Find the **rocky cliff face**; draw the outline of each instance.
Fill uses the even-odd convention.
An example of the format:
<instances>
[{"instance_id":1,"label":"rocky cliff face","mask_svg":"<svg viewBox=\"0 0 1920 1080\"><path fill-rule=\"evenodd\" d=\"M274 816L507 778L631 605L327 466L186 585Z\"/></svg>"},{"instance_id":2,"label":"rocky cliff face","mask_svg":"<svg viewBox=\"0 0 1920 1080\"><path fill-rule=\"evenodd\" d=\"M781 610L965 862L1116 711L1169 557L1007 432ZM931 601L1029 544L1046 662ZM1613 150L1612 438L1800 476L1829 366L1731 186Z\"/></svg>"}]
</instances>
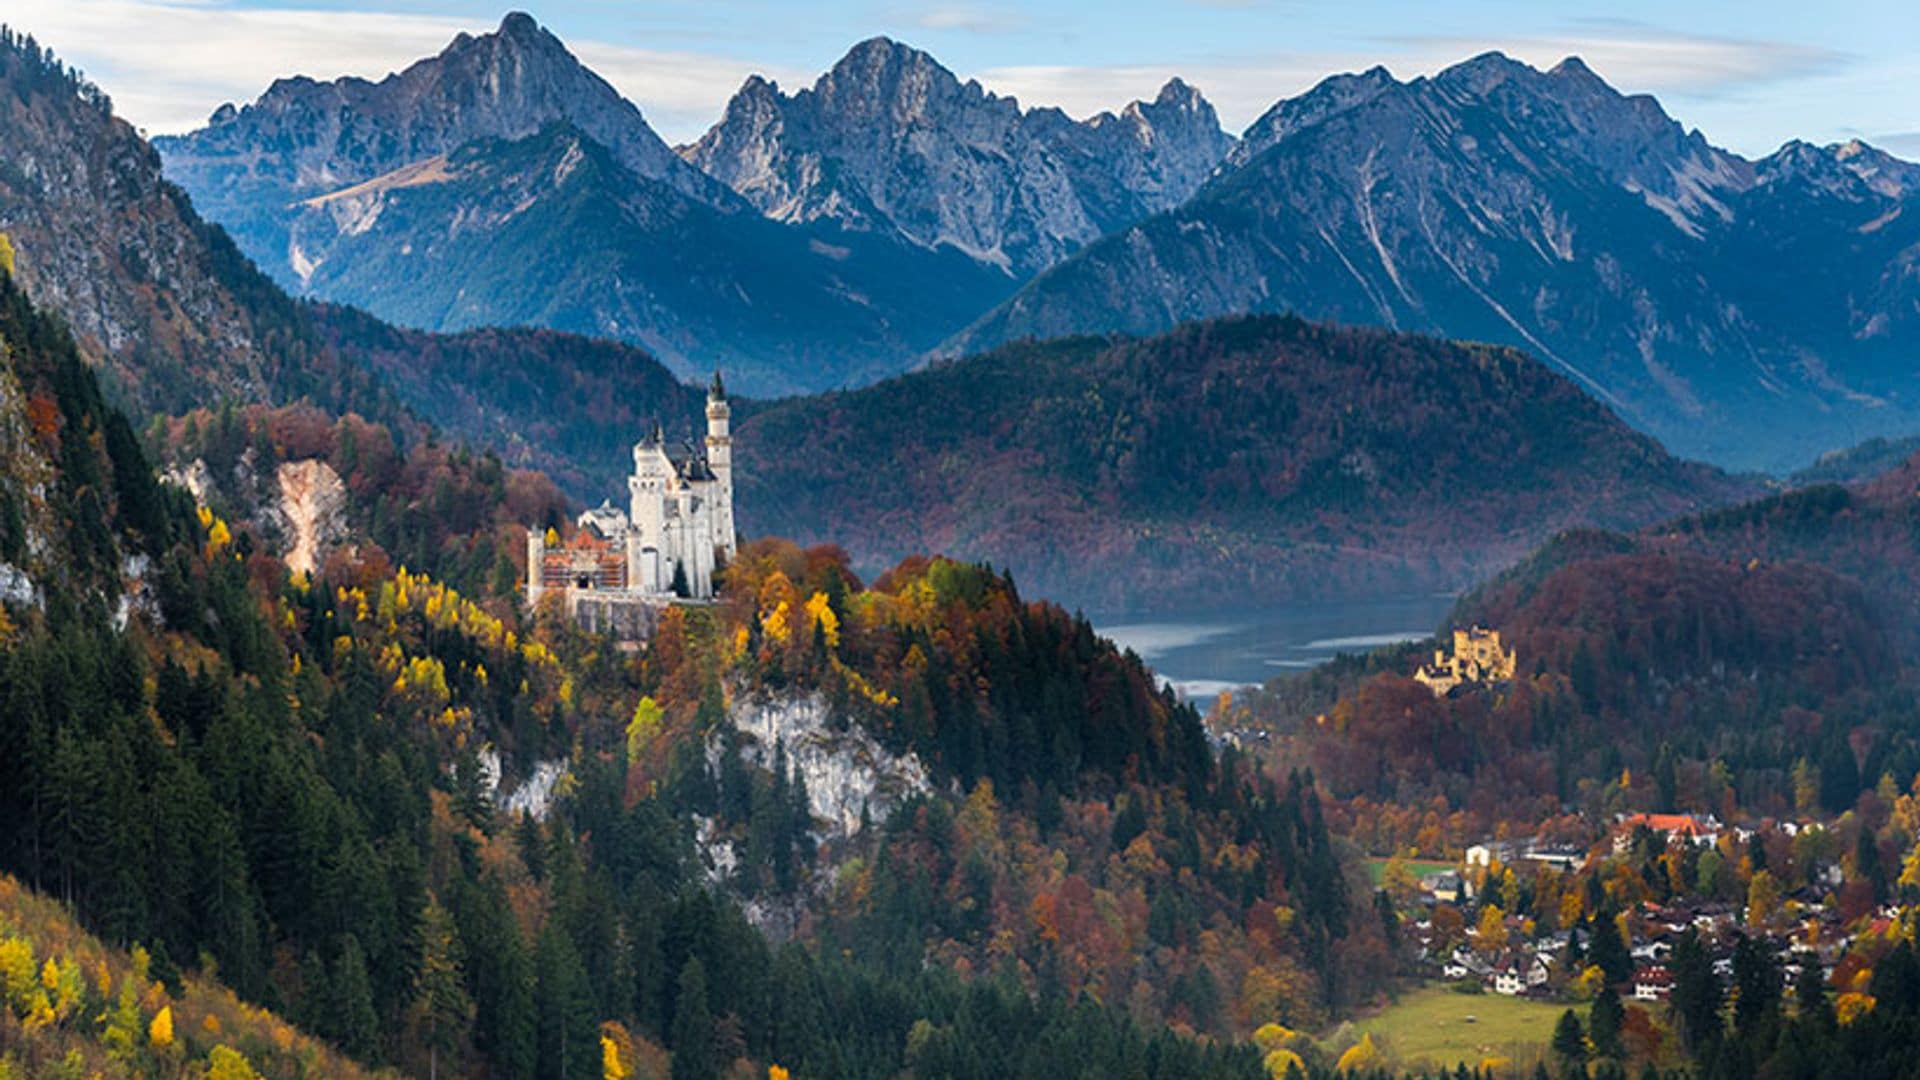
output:
<instances>
[{"instance_id":1,"label":"rocky cliff face","mask_svg":"<svg viewBox=\"0 0 1920 1080\"><path fill-rule=\"evenodd\" d=\"M685 151L687 158L778 221L829 222L849 230L894 233L924 247L950 246L1016 277L1027 277L1104 233L1187 199L1231 145L1208 102L1176 79L1153 101L1076 123L1057 110L1022 111L1016 101L989 93L972 81L963 82L926 53L879 37L859 44L810 88L789 96L758 76L747 80L720 123Z\"/></svg>"},{"instance_id":2,"label":"rocky cliff face","mask_svg":"<svg viewBox=\"0 0 1920 1080\"><path fill-rule=\"evenodd\" d=\"M288 243L310 292L408 326L455 332L482 326L539 326L643 345L684 379L704 380L718 367L744 393L773 396L873 380L934 343L1008 290L995 276L954 253L933 253L877 238L855 247L826 245L804 231L747 212L726 213L622 167L605 147L571 125L553 124L522 140L483 139L366 182L299 202L286 220Z\"/></svg>"},{"instance_id":3,"label":"rocky cliff face","mask_svg":"<svg viewBox=\"0 0 1920 1080\"><path fill-rule=\"evenodd\" d=\"M229 230L249 257L290 288L304 286L308 262L293 245L287 229L304 199L337 192L448 153L479 138L524 139L555 122L566 122L605 147L623 167L689 197L726 209L740 206L733 194L683 163L646 123L639 110L570 54L562 43L526 14L513 13L491 35L460 35L442 52L376 82L353 77L324 82L297 76L276 81L257 101L242 108L223 106L203 129L189 135L156 139L170 176L188 190L202 210Z\"/></svg>"},{"instance_id":4,"label":"rocky cliff face","mask_svg":"<svg viewBox=\"0 0 1920 1080\"><path fill-rule=\"evenodd\" d=\"M951 344L965 351L1023 337L1115 330L1148 332L1220 312L1275 311L1518 345L1551 362L1639 426L1683 453L1741 466L1783 466L1920 417L1908 326L1920 283L1910 270L1919 233L1910 167L1863 147L1793 148L1757 164L1717 149L1669 119L1651 97L1619 95L1575 59L1543 72L1492 54L1405 84L1379 70L1336 78L1263 116L1217 178L1179 210L1108 237L1041 277Z\"/></svg>"},{"instance_id":5,"label":"rocky cliff face","mask_svg":"<svg viewBox=\"0 0 1920 1080\"><path fill-rule=\"evenodd\" d=\"M159 159L130 126L113 117L104 96L42 55L33 44L8 35L0 44L0 226L16 249L16 277L39 305L59 311L72 327L88 360L109 366L119 384L143 405L176 406L195 397L261 397L272 376L262 317L236 294L248 277L222 239L202 226L182 193L162 180Z\"/></svg>"},{"instance_id":6,"label":"rocky cliff face","mask_svg":"<svg viewBox=\"0 0 1920 1080\"><path fill-rule=\"evenodd\" d=\"M282 557L289 571L295 574L312 574L317 570L329 549L348 536L346 516L347 491L340 477L325 460L308 459L281 463L275 473L280 498L274 508L285 546Z\"/></svg>"},{"instance_id":7,"label":"rocky cliff face","mask_svg":"<svg viewBox=\"0 0 1920 1080\"><path fill-rule=\"evenodd\" d=\"M826 703L818 694L738 700L729 710L729 719L736 730L754 740L748 759L763 767L771 767L777 747L784 747L790 769L805 780L811 812L827 838L845 838L858 832L863 820L881 824L905 799L931 793L932 787L925 767L915 755L894 756L863 729L844 720L836 724Z\"/></svg>"}]
</instances>

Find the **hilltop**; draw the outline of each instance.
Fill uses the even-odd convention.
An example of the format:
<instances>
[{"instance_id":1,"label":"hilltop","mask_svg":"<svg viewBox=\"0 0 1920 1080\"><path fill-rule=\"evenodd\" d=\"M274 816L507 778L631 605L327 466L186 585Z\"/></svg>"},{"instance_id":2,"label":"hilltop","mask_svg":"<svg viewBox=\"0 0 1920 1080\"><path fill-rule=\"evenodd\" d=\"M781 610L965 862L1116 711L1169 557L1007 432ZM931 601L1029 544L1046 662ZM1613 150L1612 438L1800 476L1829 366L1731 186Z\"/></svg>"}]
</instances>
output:
<instances>
[{"instance_id":1,"label":"hilltop","mask_svg":"<svg viewBox=\"0 0 1920 1080\"><path fill-rule=\"evenodd\" d=\"M1737 498L1752 485L1669 455L1545 366L1516 350L1258 316L1194 324L1151 339L1087 338L1016 345L911 374L867 389L768 404L739 424L742 512L756 529L843 544L864 568L922 548L995 561L1030 586L1095 608L1148 610L1458 588L1498 569L1559 529L1589 522L1629 527Z\"/></svg>"}]
</instances>

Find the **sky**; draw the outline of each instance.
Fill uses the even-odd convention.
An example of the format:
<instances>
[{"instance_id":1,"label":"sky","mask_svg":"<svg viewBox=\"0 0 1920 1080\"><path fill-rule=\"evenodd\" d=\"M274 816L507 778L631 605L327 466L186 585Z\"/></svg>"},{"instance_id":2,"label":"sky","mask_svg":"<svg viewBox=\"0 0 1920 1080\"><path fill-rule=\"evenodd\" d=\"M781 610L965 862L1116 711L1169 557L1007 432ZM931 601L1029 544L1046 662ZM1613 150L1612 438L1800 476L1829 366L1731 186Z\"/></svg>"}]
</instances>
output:
<instances>
[{"instance_id":1,"label":"sky","mask_svg":"<svg viewBox=\"0 0 1920 1080\"><path fill-rule=\"evenodd\" d=\"M1150 96L1173 74L1198 87L1215 105L1227 130L1237 133L1276 100L1302 92L1328 74L1382 65L1408 79L1494 48L1542 68L1576 54L1622 91L1654 93L1673 115L1723 147L1757 157L1796 137L1823 144L1857 137L1920 160L1920 3L1915 0L1564 2L1553 0L1066 0L1005 3L994 0L787 2L761 0L518 0L633 102L670 143L691 142L716 120L745 76L761 73L791 91L811 82L859 40L882 34L927 50L953 71L1029 105L1057 105L1080 117ZM224 101L243 105L284 75L378 77L441 49L455 33L490 31L514 5L453 0L0 0L0 19L35 36L109 92L119 113L152 134L191 131Z\"/></svg>"}]
</instances>

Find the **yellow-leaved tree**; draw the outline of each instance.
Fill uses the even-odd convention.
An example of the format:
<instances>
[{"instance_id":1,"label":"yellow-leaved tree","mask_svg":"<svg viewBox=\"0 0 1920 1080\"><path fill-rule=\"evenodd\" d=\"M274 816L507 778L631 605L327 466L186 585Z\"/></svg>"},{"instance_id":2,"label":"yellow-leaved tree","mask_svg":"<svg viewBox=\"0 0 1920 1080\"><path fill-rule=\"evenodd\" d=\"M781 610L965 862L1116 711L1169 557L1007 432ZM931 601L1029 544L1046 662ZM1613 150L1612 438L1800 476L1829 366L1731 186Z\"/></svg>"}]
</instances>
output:
<instances>
[{"instance_id":1,"label":"yellow-leaved tree","mask_svg":"<svg viewBox=\"0 0 1920 1080\"><path fill-rule=\"evenodd\" d=\"M637 762L642 758L646 750L661 731L664 714L660 706L649 696L643 696L638 703L626 731L626 743L629 762Z\"/></svg>"},{"instance_id":2,"label":"yellow-leaved tree","mask_svg":"<svg viewBox=\"0 0 1920 1080\"><path fill-rule=\"evenodd\" d=\"M618 1046L612 1038L602 1034L601 1040L603 1080L627 1080L633 1074L622 1062Z\"/></svg>"},{"instance_id":3,"label":"yellow-leaved tree","mask_svg":"<svg viewBox=\"0 0 1920 1080\"><path fill-rule=\"evenodd\" d=\"M831 607L827 594L817 591L806 601L805 608L810 625L817 625L828 649L837 648L840 638L838 617Z\"/></svg>"},{"instance_id":4,"label":"yellow-leaved tree","mask_svg":"<svg viewBox=\"0 0 1920 1080\"><path fill-rule=\"evenodd\" d=\"M216 1045L208 1054L208 1080L262 1080L261 1076L242 1053L224 1045Z\"/></svg>"},{"instance_id":5,"label":"yellow-leaved tree","mask_svg":"<svg viewBox=\"0 0 1920 1080\"><path fill-rule=\"evenodd\" d=\"M14 246L6 233L0 231L0 271L4 271L7 275L12 276L15 270L16 255Z\"/></svg>"},{"instance_id":6,"label":"yellow-leaved tree","mask_svg":"<svg viewBox=\"0 0 1920 1080\"><path fill-rule=\"evenodd\" d=\"M1371 1033L1365 1033L1359 1042L1344 1052L1336 1063L1336 1072L1347 1073L1371 1069L1381 1062L1381 1054L1371 1037Z\"/></svg>"},{"instance_id":7,"label":"yellow-leaved tree","mask_svg":"<svg viewBox=\"0 0 1920 1080\"><path fill-rule=\"evenodd\" d=\"M1495 955L1505 949L1507 944L1507 933L1505 923L1505 914L1498 905L1488 904L1482 909L1477 923L1474 944L1475 949L1484 955Z\"/></svg>"},{"instance_id":8,"label":"yellow-leaved tree","mask_svg":"<svg viewBox=\"0 0 1920 1080\"><path fill-rule=\"evenodd\" d=\"M149 1044L155 1048L165 1050L174 1043L174 1031L170 1005L164 1005L154 1016L149 1026Z\"/></svg>"},{"instance_id":9,"label":"yellow-leaved tree","mask_svg":"<svg viewBox=\"0 0 1920 1080\"><path fill-rule=\"evenodd\" d=\"M1269 1077L1273 1080L1286 1080L1290 1076L1305 1076L1305 1063L1299 1054L1292 1050L1282 1047L1270 1051L1265 1057L1263 1063Z\"/></svg>"}]
</instances>

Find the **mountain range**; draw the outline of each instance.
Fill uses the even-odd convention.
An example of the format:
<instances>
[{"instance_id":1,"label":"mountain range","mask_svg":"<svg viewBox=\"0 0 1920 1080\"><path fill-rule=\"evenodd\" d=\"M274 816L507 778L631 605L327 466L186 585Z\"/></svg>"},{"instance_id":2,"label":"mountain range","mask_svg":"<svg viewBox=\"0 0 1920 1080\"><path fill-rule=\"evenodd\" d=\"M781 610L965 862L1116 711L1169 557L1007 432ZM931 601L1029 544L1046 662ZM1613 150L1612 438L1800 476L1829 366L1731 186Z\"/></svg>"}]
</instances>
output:
<instances>
[{"instance_id":1,"label":"mountain range","mask_svg":"<svg viewBox=\"0 0 1920 1080\"><path fill-rule=\"evenodd\" d=\"M642 344L685 377L727 367L737 388L765 396L874 381L930 349L1060 255L1191 193L1229 145L1204 99L1174 83L1155 101L1077 124L1055 110L1030 111L957 80L923 53L880 39L860 45L813 89L789 100L764 80L748 80L721 126L685 154L710 176L667 148L638 111L527 16L513 13L491 34L458 37L443 52L379 81L282 79L246 108L221 107L202 131L157 141L171 175L230 230L243 251L293 293L354 305L406 326L453 331L493 325L538 325Z\"/></svg>"},{"instance_id":2,"label":"mountain range","mask_svg":"<svg viewBox=\"0 0 1920 1080\"><path fill-rule=\"evenodd\" d=\"M799 223L830 221L853 231L886 233L928 249L950 246L1023 280L1106 233L1181 204L1198 188L1233 144L1201 94L1176 78L1153 100L1076 123L1058 109L1028 109L959 79L928 54L881 37L860 43L810 88L789 96L761 77L751 77L732 99L722 120L684 153L687 159L777 220Z\"/></svg>"},{"instance_id":3,"label":"mountain range","mask_svg":"<svg viewBox=\"0 0 1920 1080\"><path fill-rule=\"evenodd\" d=\"M1920 169L1859 143L1823 148L1794 143L1757 162L1719 150L1669 118L1651 97L1620 95L1576 59L1544 72L1491 53L1429 77L1400 83L1382 70L1330 79L1256 121L1221 173L1184 206L1105 238L1042 275L948 346L962 352L1016 339L1092 331L1158 332L1183 320L1236 311L1277 311L1515 344L1558 366L1627 419L1683 454L1741 467L1781 468L1872 435L1907 430L1915 421L1914 351L1920 216L1913 212Z\"/></svg>"}]
</instances>

